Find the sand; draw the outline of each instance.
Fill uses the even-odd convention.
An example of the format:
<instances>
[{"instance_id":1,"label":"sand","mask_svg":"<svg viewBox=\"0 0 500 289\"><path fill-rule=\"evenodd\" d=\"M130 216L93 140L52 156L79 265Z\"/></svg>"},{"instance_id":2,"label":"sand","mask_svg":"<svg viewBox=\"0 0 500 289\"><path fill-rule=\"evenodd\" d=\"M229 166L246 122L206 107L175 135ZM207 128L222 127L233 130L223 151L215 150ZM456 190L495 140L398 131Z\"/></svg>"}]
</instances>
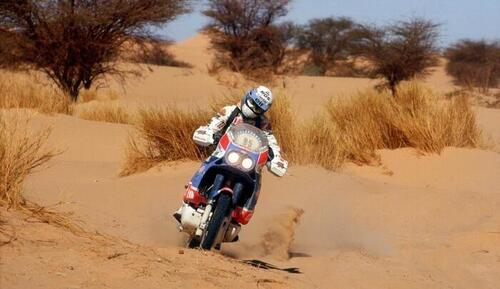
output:
<instances>
[{"instance_id":1,"label":"sand","mask_svg":"<svg viewBox=\"0 0 500 289\"><path fill-rule=\"evenodd\" d=\"M84 222L86 228L121 238L128 242L115 242L83 238L46 224L30 222L13 212L2 212L2 218L17 235L17 240L0 247L0 288L339 288L498 288L500 280L500 154L492 150L446 148L441 154L421 155L412 149L380 150L382 165L377 167L349 165L339 172L330 172L318 167L291 166L287 176L281 179L265 173L261 196L253 221L242 230L240 242L224 245L221 254L183 249L183 238L170 215L179 206L184 185L200 165L195 162L180 162L158 166L146 172L123 178L117 176L123 161L127 139L133 130L132 126L83 120L71 116L33 114L33 130L49 124L54 128L49 143L65 151L52 160L48 167L29 177L25 185L26 197L43 205L62 203L57 210L74 212L74 218ZM195 62L194 68L155 68L139 81L129 81L123 98L116 101L132 106L155 105L175 105L185 109L209 105L211 97L226 93L235 93L238 89L225 87L206 72L206 38L198 37L179 44L174 50L181 60ZM315 114L325 100L335 95L344 96L373 85L375 81L364 79L301 77L285 78L281 93L289 93L294 105L301 108L303 118ZM478 122L494 143L500 143L500 110L478 108ZM434 89L452 90L453 86L445 74L438 71L427 80ZM253 267L241 261L260 260L282 268L298 268L302 274Z\"/></svg>"}]
</instances>

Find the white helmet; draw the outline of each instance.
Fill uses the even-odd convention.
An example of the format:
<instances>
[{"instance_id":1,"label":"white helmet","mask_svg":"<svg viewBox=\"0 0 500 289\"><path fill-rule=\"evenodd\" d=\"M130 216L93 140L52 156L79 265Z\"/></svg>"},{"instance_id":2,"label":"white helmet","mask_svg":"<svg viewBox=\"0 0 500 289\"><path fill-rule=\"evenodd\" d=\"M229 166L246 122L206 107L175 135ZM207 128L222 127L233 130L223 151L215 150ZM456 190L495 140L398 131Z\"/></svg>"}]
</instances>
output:
<instances>
[{"instance_id":1,"label":"white helmet","mask_svg":"<svg viewBox=\"0 0 500 289\"><path fill-rule=\"evenodd\" d=\"M242 101L241 106L241 110L244 116L250 118L254 118L258 116L263 114L270 109L273 101L273 97L272 93L270 89L264 86L260 86L257 88L253 89L246 93Z\"/></svg>"}]
</instances>

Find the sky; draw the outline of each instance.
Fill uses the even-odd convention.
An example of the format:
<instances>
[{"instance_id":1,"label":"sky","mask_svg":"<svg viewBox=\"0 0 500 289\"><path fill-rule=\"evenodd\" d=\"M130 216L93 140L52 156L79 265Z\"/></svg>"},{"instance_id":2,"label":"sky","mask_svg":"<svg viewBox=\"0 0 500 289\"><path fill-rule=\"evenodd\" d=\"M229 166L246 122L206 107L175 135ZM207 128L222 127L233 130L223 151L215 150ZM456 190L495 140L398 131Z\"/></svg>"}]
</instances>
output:
<instances>
[{"instance_id":1,"label":"sky","mask_svg":"<svg viewBox=\"0 0 500 289\"><path fill-rule=\"evenodd\" d=\"M293 0L288 15L280 20L290 20L304 25L309 19L333 16L347 16L361 23L382 25L412 17L424 17L442 25L441 30L440 45L445 46L461 38L478 39L491 39L500 40L500 0L363 0ZM198 31L208 21L200 12L203 8L203 1L198 0L193 13L184 15L160 30L160 34L176 41L181 41L195 35Z\"/></svg>"}]
</instances>

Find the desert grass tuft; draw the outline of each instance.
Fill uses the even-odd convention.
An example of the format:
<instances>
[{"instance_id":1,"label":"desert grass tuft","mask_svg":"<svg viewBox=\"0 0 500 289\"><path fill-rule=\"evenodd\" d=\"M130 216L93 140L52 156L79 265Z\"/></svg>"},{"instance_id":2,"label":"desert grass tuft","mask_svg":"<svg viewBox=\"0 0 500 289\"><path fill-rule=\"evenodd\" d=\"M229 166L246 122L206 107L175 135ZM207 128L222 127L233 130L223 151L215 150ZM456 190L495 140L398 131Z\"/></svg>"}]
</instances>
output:
<instances>
[{"instance_id":1,"label":"desert grass tuft","mask_svg":"<svg viewBox=\"0 0 500 289\"><path fill-rule=\"evenodd\" d=\"M26 178L36 170L41 168L59 152L49 148L46 144L51 131L49 127L35 133L30 133L28 129L29 118L22 119L15 115L9 115L7 118L4 113L0 113L0 207L8 209L15 209L23 212L30 217L42 222L47 223L64 228L76 234L83 235L94 235L86 232L77 222L71 219L71 214L67 213L58 212L25 199L23 195L23 184Z\"/></svg>"},{"instance_id":2,"label":"desert grass tuft","mask_svg":"<svg viewBox=\"0 0 500 289\"><path fill-rule=\"evenodd\" d=\"M94 105L78 106L75 110L74 114L80 118L87 120L106 122L114 123L127 124L132 124L134 121L134 115L125 108L121 106L106 102L102 102Z\"/></svg>"},{"instance_id":3,"label":"desert grass tuft","mask_svg":"<svg viewBox=\"0 0 500 289\"><path fill-rule=\"evenodd\" d=\"M30 77L16 73L12 73L0 71L0 108L4 108L8 109L13 108L24 108L37 110L42 113L51 114L57 113L66 114L71 114L73 107L69 98L61 93L57 88L49 86L44 86L39 84L35 84L37 81L36 77Z\"/></svg>"},{"instance_id":4,"label":"desert grass tuft","mask_svg":"<svg viewBox=\"0 0 500 289\"><path fill-rule=\"evenodd\" d=\"M30 134L27 130L27 122L20 119L12 119L16 116L10 116L7 122L4 116L0 114L0 203L4 206L17 208L23 205L25 201L22 195L22 186L26 177L39 167L43 165L53 157L57 153L46 147L46 142L50 133L50 129L45 129L37 133Z\"/></svg>"},{"instance_id":5,"label":"desert grass tuft","mask_svg":"<svg viewBox=\"0 0 500 289\"><path fill-rule=\"evenodd\" d=\"M85 103L93 101L110 101L119 99L119 95L114 91L109 89L102 89L100 90L96 88L91 88L93 89L83 89L80 93L78 98L78 102L81 103Z\"/></svg>"},{"instance_id":6,"label":"desert grass tuft","mask_svg":"<svg viewBox=\"0 0 500 289\"><path fill-rule=\"evenodd\" d=\"M416 148L424 152L439 153L444 148L449 146L458 147L479 147L481 142L481 131L478 127L474 113L467 97L463 96L457 97L450 101L443 101L429 91L415 84L410 84L405 87L404 92L398 98L393 101L393 110L388 121L401 132L403 141L405 146Z\"/></svg>"},{"instance_id":7,"label":"desert grass tuft","mask_svg":"<svg viewBox=\"0 0 500 289\"><path fill-rule=\"evenodd\" d=\"M302 125L301 130L296 132L296 137L300 140L297 142L298 146L295 149L298 155L293 156L296 164L309 164L318 165L330 170L335 170L342 166L346 160L346 154L342 140L342 136L339 129L331 122L326 114L323 113L316 116L311 120Z\"/></svg>"},{"instance_id":8,"label":"desert grass tuft","mask_svg":"<svg viewBox=\"0 0 500 289\"><path fill-rule=\"evenodd\" d=\"M285 157L293 164L306 164L319 165L330 170L341 168L347 161L362 165L376 165L380 163L380 158L376 151L380 149L394 149L406 147L412 147L424 153L440 153L444 147L481 147L482 139L481 132L477 125L474 113L466 97L458 97L448 102L413 82L400 87L398 97L394 98L389 92L377 92L373 89L362 92L350 98L332 100L325 105L325 110L311 119L302 123L298 122L289 98L279 94L270 112L273 132L281 146ZM199 160L208 153L197 147L191 139L192 133L198 126L205 124L213 113L225 105L238 103L240 98L233 95L220 99L210 112L198 111L190 113L174 110L157 111L149 110L142 111L138 127L139 134L137 140L131 138L127 160L121 175L127 175L150 168L159 162L186 159Z\"/></svg>"},{"instance_id":9,"label":"desert grass tuft","mask_svg":"<svg viewBox=\"0 0 500 289\"><path fill-rule=\"evenodd\" d=\"M190 160L200 160L208 156L208 151L197 146L192 140L192 134L199 126L207 122L210 117L210 112L198 111L188 112L170 108L163 109L140 109L137 124L137 131L138 137L130 136L129 141L125 164L120 172L120 176L126 176L138 172L144 171L159 163L164 162L189 159Z\"/></svg>"},{"instance_id":10,"label":"desert grass tuft","mask_svg":"<svg viewBox=\"0 0 500 289\"><path fill-rule=\"evenodd\" d=\"M440 153L442 149L449 146L458 147L481 147L481 132L477 125L474 113L466 97L457 98L452 101L444 101L430 91L414 83L410 83L401 87L397 98L392 97L388 92L365 91L352 98L330 101L326 107L327 115L319 116L309 124L304 135L309 142L308 153L305 163L319 164L325 168L332 169L338 168L346 161L362 164L376 165L380 160L375 150L382 149L394 149L406 147L411 147L425 153Z\"/></svg>"},{"instance_id":11,"label":"desert grass tuft","mask_svg":"<svg viewBox=\"0 0 500 289\"><path fill-rule=\"evenodd\" d=\"M278 91L273 104L269 112L269 116L271 121L271 128L273 133L281 147L283 156L291 162L299 162L301 158L303 158L301 151L301 144L302 140L300 135L302 134L301 129L302 124L298 122L297 114L292 105L290 97L286 94Z\"/></svg>"}]
</instances>

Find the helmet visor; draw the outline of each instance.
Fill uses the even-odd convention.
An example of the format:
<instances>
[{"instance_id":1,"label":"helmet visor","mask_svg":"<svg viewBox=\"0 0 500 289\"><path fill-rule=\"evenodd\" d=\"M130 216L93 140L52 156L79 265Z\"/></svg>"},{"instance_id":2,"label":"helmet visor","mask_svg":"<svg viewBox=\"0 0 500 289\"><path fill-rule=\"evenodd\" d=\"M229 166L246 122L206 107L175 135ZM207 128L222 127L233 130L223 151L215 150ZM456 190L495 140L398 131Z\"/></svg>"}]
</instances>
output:
<instances>
[{"instance_id":1,"label":"helmet visor","mask_svg":"<svg viewBox=\"0 0 500 289\"><path fill-rule=\"evenodd\" d=\"M256 114L259 115L264 113L265 111L257 105L257 103L250 97L246 99L246 102L245 102L248 107L251 110Z\"/></svg>"}]
</instances>

